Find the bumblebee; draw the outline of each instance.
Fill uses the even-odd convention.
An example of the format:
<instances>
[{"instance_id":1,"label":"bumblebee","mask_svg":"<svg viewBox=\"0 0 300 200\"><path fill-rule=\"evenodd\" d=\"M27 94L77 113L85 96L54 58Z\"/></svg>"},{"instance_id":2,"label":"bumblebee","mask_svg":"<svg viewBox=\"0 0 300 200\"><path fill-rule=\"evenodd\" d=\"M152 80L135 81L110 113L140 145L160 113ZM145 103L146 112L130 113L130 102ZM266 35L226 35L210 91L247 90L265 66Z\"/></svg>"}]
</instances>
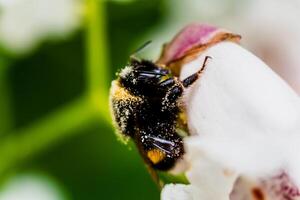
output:
<instances>
[{"instance_id":1,"label":"bumblebee","mask_svg":"<svg viewBox=\"0 0 300 200\"><path fill-rule=\"evenodd\" d=\"M131 138L134 142L147 165L156 170L167 171L171 169L184 153L183 138L178 132L178 122L183 109L182 95L185 89L189 87L197 80L204 69L206 62L209 57L206 57L201 70L181 81L177 77L173 76L170 70L165 67L160 66L148 60L139 60L135 58L131 58L129 64L118 73L117 79L112 82L110 93L110 105L111 111L115 124L116 128L123 136Z\"/></svg>"}]
</instances>

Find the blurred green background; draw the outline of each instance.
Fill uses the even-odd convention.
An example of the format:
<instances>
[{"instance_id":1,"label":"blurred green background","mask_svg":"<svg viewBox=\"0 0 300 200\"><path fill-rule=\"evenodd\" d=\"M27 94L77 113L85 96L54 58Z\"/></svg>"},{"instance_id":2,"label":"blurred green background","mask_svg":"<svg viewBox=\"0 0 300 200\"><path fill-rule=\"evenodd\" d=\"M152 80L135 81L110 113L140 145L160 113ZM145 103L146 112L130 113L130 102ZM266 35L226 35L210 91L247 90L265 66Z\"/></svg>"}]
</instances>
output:
<instances>
[{"instance_id":1,"label":"blurred green background","mask_svg":"<svg viewBox=\"0 0 300 200\"><path fill-rule=\"evenodd\" d=\"M46 176L57 184L59 189L64 191L66 199L142 199L158 199L159 191L152 181L135 148L124 145L116 139L110 120L108 109L108 89L110 82L115 76L115 72L127 62L130 54L135 48L133 44L158 23L164 16L164 1L139 1L134 2L100 1L90 0L82 3L83 17L80 26L66 37L44 41L33 49L27 50L21 52L3 48L1 53L0 68L0 168L1 181L3 185L14 176L26 174L42 176Z\"/></svg>"},{"instance_id":2,"label":"blurred green background","mask_svg":"<svg viewBox=\"0 0 300 200\"><path fill-rule=\"evenodd\" d=\"M202 0L141 0L137 1L119 0L115 1L89 0L0 0L0 200L49 200L68 199L72 200L95 199L159 199L159 190L153 182L135 148L132 144L124 145L116 138L111 123L108 107L108 91L111 80L115 78L115 72L127 63L130 54L147 40L154 40L143 56L154 59L159 55L162 44L170 39L181 27L191 22L207 22L224 27L247 36L245 45L258 54L267 62L277 64L269 59L273 52L259 51L266 48L260 44L256 46L248 45L264 39L268 34L255 34L259 24L244 26L258 20L251 19L251 9L257 14L260 0L253 1L219 0L206 1ZM292 11L275 5L267 7L262 12L260 32L268 24L270 29L279 26L277 19L284 12ZM269 16L268 11L276 11L278 15L272 15L275 23L264 23L264 15ZM295 30L284 29L287 34ZM285 72L278 68L273 68L279 72ZM289 82L288 75L282 74ZM274 36L274 41L279 41Z\"/></svg>"}]
</instances>

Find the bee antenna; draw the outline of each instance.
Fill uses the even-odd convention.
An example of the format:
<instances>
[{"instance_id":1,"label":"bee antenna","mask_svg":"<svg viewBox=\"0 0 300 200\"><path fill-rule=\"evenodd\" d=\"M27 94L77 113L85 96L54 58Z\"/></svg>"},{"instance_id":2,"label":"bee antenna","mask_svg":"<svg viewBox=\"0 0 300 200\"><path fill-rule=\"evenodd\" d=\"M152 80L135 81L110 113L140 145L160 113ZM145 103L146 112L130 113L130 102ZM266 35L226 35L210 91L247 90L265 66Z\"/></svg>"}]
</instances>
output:
<instances>
[{"instance_id":1,"label":"bee antenna","mask_svg":"<svg viewBox=\"0 0 300 200\"><path fill-rule=\"evenodd\" d=\"M137 58L136 55L137 54L143 50L151 43L153 42L150 40L146 42L133 52L130 57L130 60L137 61L141 60Z\"/></svg>"}]
</instances>

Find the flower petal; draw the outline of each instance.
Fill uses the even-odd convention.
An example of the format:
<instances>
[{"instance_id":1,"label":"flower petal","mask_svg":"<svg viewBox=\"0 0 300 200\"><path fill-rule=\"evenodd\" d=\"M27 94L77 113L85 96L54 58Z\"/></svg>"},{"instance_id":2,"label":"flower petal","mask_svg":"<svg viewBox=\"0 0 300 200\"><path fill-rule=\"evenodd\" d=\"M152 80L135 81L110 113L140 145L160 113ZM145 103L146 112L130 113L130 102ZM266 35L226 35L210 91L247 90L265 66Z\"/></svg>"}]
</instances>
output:
<instances>
[{"instance_id":1,"label":"flower petal","mask_svg":"<svg viewBox=\"0 0 300 200\"><path fill-rule=\"evenodd\" d=\"M187 113L189 130L192 135L185 140L187 152L187 159L191 166L192 172L186 172L191 184L198 187L200 192L208 185L215 186L213 194L222 193L217 199L228 198L220 185L227 186L227 195L237 176L232 176L232 180L226 183L221 174L222 170L231 170L236 175L242 176L247 184L236 184L233 194L246 195L258 195L262 194L273 199L288 196L292 199L299 198L298 191L300 184L300 161L298 154L300 150L300 103L298 95L276 74L258 58L235 43L229 42L222 42L209 48L192 61L182 66L181 80L201 69L205 57L210 56L211 58L200 78L191 88L187 90L184 98ZM289 178L279 184L274 179L283 169ZM276 187L284 182L292 192L287 195L283 190L278 191ZM255 185L258 190L251 191ZM208 194L211 189L204 189ZM216 163L210 167L208 163ZM199 174L195 173L197 168ZM261 183L269 183L264 185Z\"/></svg>"},{"instance_id":2,"label":"flower petal","mask_svg":"<svg viewBox=\"0 0 300 200\"><path fill-rule=\"evenodd\" d=\"M180 78L184 78L200 69L205 56L212 56L202 76L192 88L187 91L185 99L187 106L188 125L191 133L195 135L199 135L198 144L204 152L209 154L222 163L231 167L236 166L234 170L240 170L244 172L255 174L259 172L266 173L272 170L280 169L289 162L299 167L298 156L292 152L297 152L298 148L296 144L300 142L300 136L298 133L300 129L300 103L299 98L295 92L265 64L255 56L238 45L230 42L223 42L212 47L193 61L183 66ZM297 182L300 183L300 176Z\"/></svg>"},{"instance_id":3,"label":"flower petal","mask_svg":"<svg viewBox=\"0 0 300 200\"><path fill-rule=\"evenodd\" d=\"M194 199L209 199L228 200L234 184L238 175L235 172L231 171L218 162L209 158L205 152L202 152L200 147L198 144L197 140L192 140L191 138L186 141L186 158L189 162L191 164L189 169L187 170L186 175L191 184L198 189L193 193L197 198Z\"/></svg>"},{"instance_id":4,"label":"flower petal","mask_svg":"<svg viewBox=\"0 0 300 200\"><path fill-rule=\"evenodd\" d=\"M193 194L192 187L191 185L177 184L166 184L161 192L161 200L193 200Z\"/></svg>"},{"instance_id":5,"label":"flower petal","mask_svg":"<svg viewBox=\"0 0 300 200\"><path fill-rule=\"evenodd\" d=\"M195 49L197 54L200 48L201 52L210 46L222 41L228 40L237 42L240 38L240 35L233 34L228 31L210 25L200 24L190 24L181 30L174 38L170 43L166 44L161 55L161 56L157 62L163 64L165 64L172 68L171 63L184 58L188 54L194 54Z\"/></svg>"}]
</instances>

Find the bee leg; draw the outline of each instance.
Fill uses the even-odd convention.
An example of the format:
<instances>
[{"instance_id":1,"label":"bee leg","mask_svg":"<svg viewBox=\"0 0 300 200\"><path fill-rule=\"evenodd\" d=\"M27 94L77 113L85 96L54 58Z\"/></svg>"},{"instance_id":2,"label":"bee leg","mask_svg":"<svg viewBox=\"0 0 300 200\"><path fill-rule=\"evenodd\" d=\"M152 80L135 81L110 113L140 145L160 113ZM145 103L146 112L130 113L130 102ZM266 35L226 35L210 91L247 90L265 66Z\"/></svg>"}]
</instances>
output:
<instances>
[{"instance_id":1,"label":"bee leg","mask_svg":"<svg viewBox=\"0 0 300 200\"><path fill-rule=\"evenodd\" d=\"M183 87L180 85L176 85L169 89L169 90L166 94L164 98L163 97L162 106L162 111L165 111L169 109L172 109L177 106L177 101L182 95L183 91Z\"/></svg>"},{"instance_id":2,"label":"bee leg","mask_svg":"<svg viewBox=\"0 0 300 200\"><path fill-rule=\"evenodd\" d=\"M147 169L151 177L157 186L159 190L163 190L162 189L165 184L159 177L158 173L148 164L146 164Z\"/></svg>"},{"instance_id":3,"label":"bee leg","mask_svg":"<svg viewBox=\"0 0 300 200\"><path fill-rule=\"evenodd\" d=\"M181 86L177 85L176 85L170 89L165 98L171 103L174 102L176 102L178 98L182 96L183 90L183 88Z\"/></svg>"},{"instance_id":4,"label":"bee leg","mask_svg":"<svg viewBox=\"0 0 300 200\"><path fill-rule=\"evenodd\" d=\"M184 79L182 82L182 85L186 88L190 86L197 80L198 80L198 79L200 75L204 70L206 66L206 64L209 58L210 60L211 58L210 56L206 56L202 65L201 69L197 72Z\"/></svg>"}]
</instances>

